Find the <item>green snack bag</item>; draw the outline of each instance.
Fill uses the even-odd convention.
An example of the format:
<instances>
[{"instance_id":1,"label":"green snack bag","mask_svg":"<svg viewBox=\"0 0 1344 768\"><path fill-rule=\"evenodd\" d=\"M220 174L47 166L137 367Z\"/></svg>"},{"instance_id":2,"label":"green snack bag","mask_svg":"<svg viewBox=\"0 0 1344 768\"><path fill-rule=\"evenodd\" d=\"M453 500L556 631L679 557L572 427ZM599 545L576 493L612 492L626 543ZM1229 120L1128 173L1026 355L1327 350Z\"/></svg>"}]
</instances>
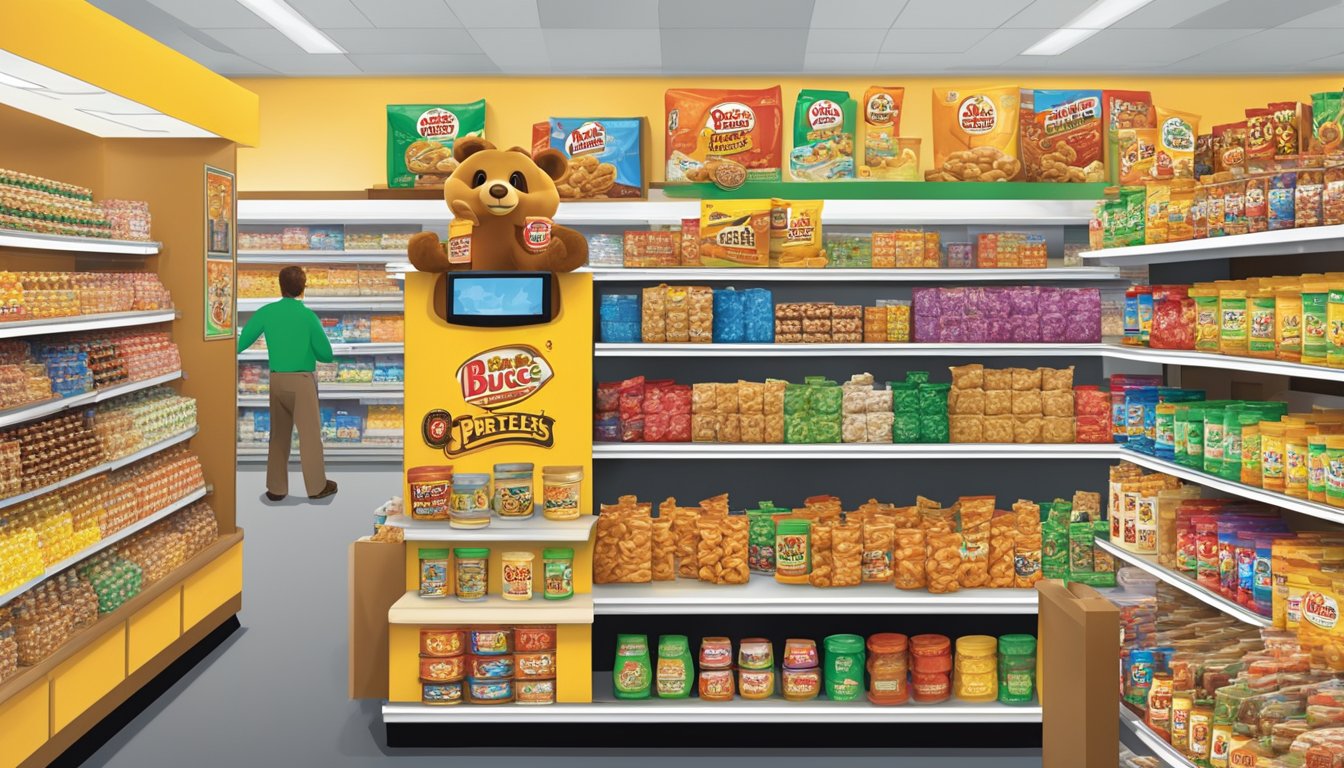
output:
<instances>
[{"instance_id":1,"label":"green snack bag","mask_svg":"<svg viewBox=\"0 0 1344 768\"><path fill-rule=\"evenodd\" d=\"M789 158L790 174L795 181L827 181L856 178L854 155L857 102L845 91L801 89L796 102L793 146Z\"/></svg>"},{"instance_id":2,"label":"green snack bag","mask_svg":"<svg viewBox=\"0 0 1344 768\"><path fill-rule=\"evenodd\" d=\"M453 155L454 144L459 139L469 137L484 137L486 106L484 99L465 104L387 105L387 183L390 188L441 187L458 165Z\"/></svg>"},{"instance_id":3,"label":"green snack bag","mask_svg":"<svg viewBox=\"0 0 1344 768\"><path fill-rule=\"evenodd\" d=\"M1082 573L1090 573L1095 570L1094 551L1094 524L1088 521L1068 524L1068 559L1069 573L1071 579Z\"/></svg>"},{"instance_id":4,"label":"green snack bag","mask_svg":"<svg viewBox=\"0 0 1344 768\"><path fill-rule=\"evenodd\" d=\"M917 384L904 382L888 382L893 394L893 410L898 416L902 414L913 414L917 412L919 403Z\"/></svg>"},{"instance_id":5,"label":"green snack bag","mask_svg":"<svg viewBox=\"0 0 1344 768\"><path fill-rule=\"evenodd\" d=\"M783 402L783 412L786 416L807 412L809 399L809 387L805 385L793 384L788 384L785 388Z\"/></svg>"},{"instance_id":6,"label":"green snack bag","mask_svg":"<svg viewBox=\"0 0 1344 768\"><path fill-rule=\"evenodd\" d=\"M1066 526L1050 512L1047 517L1042 523L1042 574L1044 578L1055 579L1067 579L1069 575L1069 532ZM1050 502L1041 503L1042 510L1050 508Z\"/></svg>"},{"instance_id":7,"label":"green snack bag","mask_svg":"<svg viewBox=\"0 0 1344 768\"><path fill-rule=\"evenodd\" d=\"M1300 361L1305 364L1325 365L1327 361L1328 342L1327 338L1328 306L1329 284L1322 279L1304 280L1302 286L1303 340Z\"/></svg>"},{"instance_id":8,"label":"green snack bag","mask_svg":"<svg viewBox=\"0 0 1344 768\"><path fill-rule=\"evenodd\" d=\"M1312 139L1310 149L1313 154L1323 154L1327 156L1338 155L1344 142L1344 92L1337 90L1312 94Z\"/></svg>"},{"instance_id":9,"label":"green snack bag","mask_svg":"<svg viewBox=\"0 0 1344 768\"><path fill-rule=\"evenodd\" d=\"M833 415L838 415L842 413L843 397L843 390L838 386L813 386L810 391L809 400L812 412L820 414Z\"/></svg>"},{"instance_id":10,"label":"green snack bag","mask_svg":"<svg viewBox=\"0 0 1344 768\"><path fill-rule=\"evenodd\" d=\"M785 415L784 428L784 442L788 444L807 444L815 442L810 418L804 414Z\"/></svg>"},{"instance_id":11,"label":"green snack bag","mask_svg":"<svg viewBox=\"0 0 1344 768\"><path fill-rule=\"evenodd\" d=\"M916 385L929 383L929 379L930 375L928 371L907 371L905 382Z\"/></svg>"},{"instance_id":12,"label":"green snack bag","mask_svg":"<svg viewBox=\"0 0 1344 768\"><path fill-rule=\"evenodd\" d=\"M834 414L819 414L809 417L812 434L812 442L819 443L840 443L842 435L842 422L840 413Z\"/></svg>"},{"instance_id":13,"label":"green snack bag","mask_svg":"<svg viewBox=\"0 0 1344 768\"><path fill-rule=\"evenodd\" d=\"M901 412L894 415L892 435L893 443L921 443L920 417L917 413L912 411L907 413Z\"/></svg>"}]
</instances>

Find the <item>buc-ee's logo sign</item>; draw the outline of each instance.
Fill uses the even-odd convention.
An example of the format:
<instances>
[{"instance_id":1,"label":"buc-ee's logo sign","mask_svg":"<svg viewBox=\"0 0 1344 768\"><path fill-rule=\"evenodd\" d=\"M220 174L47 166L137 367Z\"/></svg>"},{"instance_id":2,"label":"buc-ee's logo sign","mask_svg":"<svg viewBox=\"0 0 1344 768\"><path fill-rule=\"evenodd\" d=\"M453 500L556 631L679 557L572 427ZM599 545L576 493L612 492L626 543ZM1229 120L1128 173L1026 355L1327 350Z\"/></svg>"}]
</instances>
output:
<instances>
[{"instance_id":1,"label":"buc-ee's logo sign","mask_svg":"<svg viewBox=\"0 0 1344 768\"><path fill-rule=\"evenodd\" d=\"M554 375L552 368L538 350L528 345L512 345L487 350L470 358L458 368L457 377L464 401L468 404L488 410L493 410L520 402L538 392Z\"/></svg>"}]
</instances>

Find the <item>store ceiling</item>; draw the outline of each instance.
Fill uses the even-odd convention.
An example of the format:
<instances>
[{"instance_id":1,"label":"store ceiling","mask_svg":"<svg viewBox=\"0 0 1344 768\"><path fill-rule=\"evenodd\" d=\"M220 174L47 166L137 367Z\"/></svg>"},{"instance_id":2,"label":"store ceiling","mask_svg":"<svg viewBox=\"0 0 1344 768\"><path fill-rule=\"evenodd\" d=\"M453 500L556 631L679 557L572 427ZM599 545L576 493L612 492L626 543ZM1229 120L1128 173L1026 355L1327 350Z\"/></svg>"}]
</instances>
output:
<instances>
[{"instance_id":1,"label":"store ceiling","mask_svg":"<svg viewBox=\"0 0 1344 768\"><path fill-rule=\"evenodd\" d=\"M235 0L90 0L95 5L219 73L231 76L344 76L486 74L773 74L818 73L879 74L1064 73L1259 74L1344 71L1344 0L1155 0L1059 56L1022 56L1022 52L1093 5L1091 0L287 0L289 5L346 51L342 54L309 54Z\"/></svg>"}]
</instances>

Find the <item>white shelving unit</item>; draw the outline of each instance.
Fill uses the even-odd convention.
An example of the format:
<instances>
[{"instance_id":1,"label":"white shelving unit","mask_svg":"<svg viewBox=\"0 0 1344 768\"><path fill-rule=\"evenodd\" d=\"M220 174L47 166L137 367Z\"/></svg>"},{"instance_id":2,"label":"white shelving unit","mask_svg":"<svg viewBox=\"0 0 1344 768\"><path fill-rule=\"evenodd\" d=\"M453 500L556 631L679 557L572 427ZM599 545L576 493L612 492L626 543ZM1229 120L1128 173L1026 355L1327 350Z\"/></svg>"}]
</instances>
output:
<instances>
[{"instance_id":1,"label":"white shelving unit","mask_svg":"<svg viewBox=\"0 0 1344 768\"><path fill-rule=\"evenodd\" d=\"M357 444L329 443L323 445L324 460L333 463L398 462L403 458L403 445ZM236 449L236 455L239 463L253 464L267 462L268 448L266 442L256 444L239 444ZM299 452L295 449L291 451L290 461L296 463L300 460Z\"/></svg>"},{"instance_id":2,"label":"white shelving unit","mask_svg":"<svg viewBox=\"0 0 1344 768\"><path fill-rule=\"evenodd\" d=\"M1270 627L1273 623L1271 619L1260 615L1178 573L1162 566L1152 557L1132 553L1107 540L1097 538L1096 546L1100 547L1121 561L1139 568L1192 597L1221 612L1256 627Z\"/></svg>"},{"instance_id":3,"label":"white shelving unit","mask_svg":"<svg viewBox=\"0 0 1344 768\"><path fill-rule=\"evenodd\" d=\"M538 593L530 601L513 601L496 594L488 595L484 600L472 602L458 600L451 596L444 598L423 598L416 592L408 592L389 609L389 623L417 625L456 624L589 624L593 622L594 606L591 594L575 594L567 600L545 600Z\"/></svg>"},{"instance_id":4,"label":"white shelving unit","mask_svg":"<svg viewBox=\"0 0 1344 768\"><path fill-rule=\"evenodd\" d=\"M404 399L404 392L400 389L392 389L385 386L359 385L342 385L319 383L318 388L320 400L350 400L369 401L374 400L390 403L401 403ZM269 404L269 394L239 394L237 400L239 406L265 406Z\"/></svg>"},{"instance_id":5,"label":"white shelving unit","mask_svg":"<svg viewBox=\"0 0 1344 768\"><path fill-rule=\"evenodd\" d=\"M1190 262L1261 256L1283 256L1316 253L1330 253L1344 251L1344 226L1335 225L1279 230L1168 243L1125 247L1083 252L1081 257L1091 264L1101 266L1127 266Z\"/></svg>"},{"instance_id":6,"label":"white shelving unit","mask_svg":"<svg viewBox=\"0 0 1344 768\"><path fill-rule=\"evenodd\" d=\"M1099 352L1103 357L1164 365L1175 365L1251 372L1329 381L1344 381L1344 370L1277 360L1182 350L1168 350L1126 346L1119 344L1108 344Z\"/></svg>"},{"instance_id":7,"label":"white shelving unit","mask_svg":"<svg viewBox=\"0 0 1344 768\"><path fill-rule=\"evenodd\" d=\"M348 297L328 296L306 296L302 302L310 309L317 311L341 311L360 310L398 312L402 310L403 298L400 294L388 295ZM277 301L278 297L272 298L246 298L238 300L238 311L242 313L253 312L265 305Z\"/></svg>"},{"instance_id":8,"label":"white shelving unit","mask_svg":"<svg viewBox=\"0 0 1344 768\"><path fill-rule=\"evenodd\" d=\"M16 338L94 330L112 329L173 322L176 318L176 310L154 310L148 311L109 313L22 321L0 322L0 339Z\"/></svg>"},{"instance_id":9,"label":"white shelving unit","mask_svg":"<svg viewBox=\"0 0 1344 768\"><path fill-rule=\"evenodd\" d=\"M701 443L595 443L594 459L910 459L1056 459L1103 460L1119 458L1116 446L1109 444L956 444L881 444L859 443L809 444L723 444Z\"/></svg>"},{"instance_id":10,"label":"white shelving unit","mask_svg":"<svg viewBox=\"0 0 1344 768\"><path fill-rule=\"evenodd\" d=\"M403 515L389 516L385 525L402 528L405 541L423 541L452 543L485 542L584 542L590 539L597 515L584 515L575 520L561 521L544 519L538 511L533 517L521 520L492 517L489 525L483 528L467 529L452 528L447 521L431 521L411 519Z\"/></svg>"},{"instance_id":11,"label":"white shelving unit","mask_svg":"<svg viewBox=\"0 0 1344 768\"><path fill-rule=\"evenodd\" d=\"M332 343L333 354L339 356L364 356L395 355L404 354L404 344L397 342L381 343ZM264 361L269 359L267 350L254 348L239 354L237 359L245 361Z\"/></svg>"},{"instance_id":12,"label":"white shelving unit","mask_svg":"<svg viewBox=\"0 0 1344 768\"><path fill-rule=\"evenodd\" d=\"M591 266L583 269L592 273L595 282L623 283L668 282L718 283L725 282L749 283L754 282L916 283L1003 282L1016 283L1071 282L1127 285L1132 281L1122 277L1116 269L1105 267L1064 267L1041 269L799 269L777 268L758 269L668 268L664 269Z\"/></svg>"},{"instance_id":13,"label":"white shelving unit","mask_svg":"<svg viewBox=\"0 0 1344 768\"><path fill-rule=\"evenodd\" d=\"M1140 717L1120 703L1119 708L1121 742L1137 753L1153 755L1169 768L1196 768L1195 764L1189 760L1168 742L1149 728Z\"/></svg>"},{"instance_id":14,"label":"white shelving unit","mask_svg":"<svg viewBox=\"0 0 1344 768\"><path fill-rule=\"evenodd\" d=\"M141 257L159 254L162 243L151 241L133 241L25 232L13 230L1 230L0 235L0 247L4 247L31 250L47 250L68 253L75 252L85 254L112 255L123 255Z\"/></svg>"},{"instance_id":15,"label":"white shelving unit","mask_svg":"<svg viewBox=\"0 0 1344 768\"><path fill-rule=\"evenodd\" d=\"M721 357L730 358L753 357L937 357L963 355L980 357L1084 357L1105 355L1108 347L1103 344L1053 344L891 343L822 343L800 344L768 343L595 343L595 357Z\"/></svg>"},{"instance_id":16,"label":"white shelving unit","mask_svg":"<svg viewBox=\"0 0 1344 768\"><path fill-rule=\"evenodd\" d=\"M895 589L889 584L870 584L840 589L818 589L806 584L782 584L767 575L754 574L745 585L722 585L686 580L640 584L598 584L592 589L596 613L600 615L668 615L672 614L721 615L881 614L888 615L954 614L958 615L1035 614L1037 610L1037 593L1030 589L970 589L948 594L933 594L923 590L906 591Z\"/></svg>"},{"instance_id":17,"label":"white shelving unit","mask_svg":"<svg viewBox=\"0 0 1344 768\"><path fill-rule=\"evenodd\" d=\"M242 251L237 254L238 264L259 265L324 264L407 264L407 252L390 249L351 249L338 251L332 250L290 250L268 251Z\"/></svg>"}]
</instances>

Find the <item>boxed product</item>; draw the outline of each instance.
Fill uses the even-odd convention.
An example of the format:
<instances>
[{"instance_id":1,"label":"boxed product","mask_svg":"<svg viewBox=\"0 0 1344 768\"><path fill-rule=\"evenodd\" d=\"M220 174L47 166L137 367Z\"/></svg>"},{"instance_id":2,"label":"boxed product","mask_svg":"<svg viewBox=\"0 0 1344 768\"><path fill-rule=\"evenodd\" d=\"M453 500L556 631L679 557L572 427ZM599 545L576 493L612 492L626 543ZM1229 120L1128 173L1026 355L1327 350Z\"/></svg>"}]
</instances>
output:
<instances>
[{"instance_id":1,"label":"boxed product","mask_svg":"<svg viewBox=\"0 0 1344 768\"><path fill-rule=\"evenodd\" d=\"M459 138L484 137L486 108L484 99L464 104L387 105L387 184L392 188L441 186L458 165L453 156L453 145Z\"/></svg>"},{"instance_id":2,"label":"boxed product","mask_svg":"<svg viewBox=\"0 0 1344 768\"><path fill-rule=\"evenodd\" d=\"M713 181L731 189L746 180L779 181L781 177L782 141L782 103L780 87L755 90L693 89L669 89L665 95L667 135L665 149L667 182L674 183Z\"/></svg>"},{"instance_id":3,"label":"boxed product","mask_svg":"<svg viewBox=\"0 0 1344 768\"><path fill-rule=\"evenodd\" d=\"M706 199L701 201L700 236L699 258L702 265L708 267L769 267L770 245L771 202L767 200L716 200Z\"/></svg>"},{"instance_id":4,"label":"boxed product","mask_svg":"<svg viewBox=\"0 0 1344 768\"><path fill-rule=\"evenodd\" d=\"M1020 89L1016 86L967 90L943 88L933 88L933 125L934 169L925 172L926 181L1012 181L1021 179L1022 165L1019 156L1019 121Z\"/></svg>"},{"instance_id":5,"label":"boxed product","mask_svg":"<svg viewBox=\"0 0 1344 768\"><path fill-rule=\"evenodd\" d=\"M580 199L603 198L635 199L645 197L642 146L643 118L551 118L548 122L534 124L533 129L533 154L549 147L561 151L570 160L566 174L555 182L561 199Z\"/></svg>"},{"instance_id":6,"label":"boxed product","mask_svg":"<svg viewBox=\"0 0 1344 768\"><path fill-rule=\"evenodd\" d=\"M823 201L788 201L772 198L771 205L769 259L769 266L793 268L819 268L827 266L826 252L823 246L822 217Z\"/></svg>"},{"instance_id":7,"label":"boxed product","mask_svg":"<svg viewBox=\"0 0 1344 768\"><path fill-rule=\"evenodd\" d=\"M801 89L795 107L795 122L793 136L793 148L790 153L790 173L795 181L823 181L855 178L854 149L854 128L857 105L847 92Z\"/></svg>"}]
</instances>

